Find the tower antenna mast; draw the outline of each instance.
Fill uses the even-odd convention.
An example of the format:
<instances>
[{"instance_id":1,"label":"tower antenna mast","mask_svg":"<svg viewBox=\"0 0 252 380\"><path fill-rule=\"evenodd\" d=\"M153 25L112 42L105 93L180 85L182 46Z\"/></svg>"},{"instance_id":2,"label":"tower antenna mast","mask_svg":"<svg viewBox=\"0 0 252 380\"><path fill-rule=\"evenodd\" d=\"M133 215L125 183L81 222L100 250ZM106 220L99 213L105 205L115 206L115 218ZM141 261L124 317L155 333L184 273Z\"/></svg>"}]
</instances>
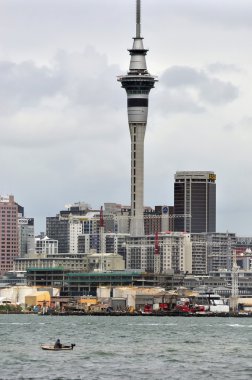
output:
<instances>
[{"instance_id":1,"label":"tower antenna mast","mask_svg":"<svg viewBox=\"0 0 252 380\"><path fill-rule=\"evenodd\" d=\"M141 0L136 0L136 38L141 38Z\"/></svg>"}]
</instances>

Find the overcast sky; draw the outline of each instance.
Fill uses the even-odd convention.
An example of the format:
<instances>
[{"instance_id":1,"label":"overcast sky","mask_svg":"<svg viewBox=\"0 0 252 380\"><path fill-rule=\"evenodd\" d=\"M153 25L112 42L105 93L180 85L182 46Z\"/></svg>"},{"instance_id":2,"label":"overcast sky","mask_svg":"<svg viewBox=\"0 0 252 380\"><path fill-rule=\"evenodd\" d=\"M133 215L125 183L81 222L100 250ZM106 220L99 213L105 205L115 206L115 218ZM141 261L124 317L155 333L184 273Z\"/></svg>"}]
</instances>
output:
<instances>
[{"instance_id":1,"label":"overcast sky","mask_svg":"<svg viewBox=\"0 0 252 380\"><path fill-rule=\"evenodd\" d=\"M125 92L115 78L127 72L129 64L128 48L132 47L132 38L135 33L135 0L0 0L0 194L14 194L16 201L24 206L26 216L35 218L36 232L45 230L45 216L53 216L67 204L83 201L98 209L104 202L115 202L130 205L130 139L128 127ZM145 206L173 204L173 189L174 175L177 170L213 170L217 176L217 231L252 236L252 159L251 155L252 135L252 0L142 0L142 31L145 47L149 49L147 57L148 70L160 79L150 94L148 123L145 141Z\"/></svg>"}]
</instances>

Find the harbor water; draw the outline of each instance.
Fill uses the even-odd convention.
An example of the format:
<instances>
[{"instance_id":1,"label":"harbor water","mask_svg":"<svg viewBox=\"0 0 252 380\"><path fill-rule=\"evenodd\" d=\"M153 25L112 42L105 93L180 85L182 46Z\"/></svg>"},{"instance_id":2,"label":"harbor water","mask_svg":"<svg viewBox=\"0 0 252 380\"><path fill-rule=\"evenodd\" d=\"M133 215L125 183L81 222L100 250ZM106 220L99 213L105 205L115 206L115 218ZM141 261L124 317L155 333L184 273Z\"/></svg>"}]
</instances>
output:
<instances>
[{"instance_id":1,"label":"harbor water","mask_svg":"<svg viewBox=\"0 0 252 380\"><path fill-rule=\"evenodd\" d=\"M0 380L23 379L72 380L83 379L95 380L110 379L184 379L235 379L243 380L252 378L252 318L185 317L115 316L49 316L27 315L0 315ZM62 343L75 343L76 347L71 351L43 351L40 345L44 343L54 343L58 337Z\"/></svg>"}]
</instances>

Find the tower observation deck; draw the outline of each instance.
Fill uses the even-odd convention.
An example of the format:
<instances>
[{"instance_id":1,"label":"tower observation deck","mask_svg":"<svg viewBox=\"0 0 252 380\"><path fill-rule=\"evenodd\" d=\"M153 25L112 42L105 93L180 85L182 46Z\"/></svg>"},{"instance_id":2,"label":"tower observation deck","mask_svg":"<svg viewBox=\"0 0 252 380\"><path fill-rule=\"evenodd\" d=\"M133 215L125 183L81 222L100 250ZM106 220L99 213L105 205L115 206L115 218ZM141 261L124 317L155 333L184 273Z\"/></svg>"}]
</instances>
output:
<instances>
[{"instance_id":1,"label":"tower observation deck","mask_svg":"<svg viewBox=\"0 0 252 380\"><path fill-rule=\"evenodd\" d=\"M148 112L148 99L150 90L153 88L156 80L154 76L150 75L147 69L145 56L148 50L144 49L143 42L143 37L141 37L141 0L136 0L136 37L133 38L133 48L128 50L131 56L129 70L127 75L118 77L118 81L120 81L123 88L125 88L127 95L127 100L128 120L131 139L131 221L130 232L131 236L144 236L144 221L143 217L144 205L144 141Z\"/></svg>"}]
</instances>

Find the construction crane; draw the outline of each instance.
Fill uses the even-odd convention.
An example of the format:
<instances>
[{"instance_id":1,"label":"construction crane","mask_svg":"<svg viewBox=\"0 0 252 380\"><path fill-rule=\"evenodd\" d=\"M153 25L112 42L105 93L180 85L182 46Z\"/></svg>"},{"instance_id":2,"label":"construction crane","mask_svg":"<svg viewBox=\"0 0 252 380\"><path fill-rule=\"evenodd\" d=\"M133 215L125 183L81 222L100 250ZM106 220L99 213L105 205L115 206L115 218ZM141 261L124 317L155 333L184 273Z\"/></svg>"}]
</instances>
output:
<instances>
[{"instance_id":1,"label":"construction crane","mask_svg":"<svg viewBox=\"0 0 252 380\"><path fill-rule=\"evenodd\" d=\"M160 267L160 258L159 245L158 232L156 232L155 235L154 252L154 273L156 274L160 273L161 268Z\"/></svg>"},{"instance_id":2,"label":"construction crane","mask_svg":"<svg viewBox=\"0 0 252 380\"><path fill-rule=\"evenodd\" d=\"M105 247L104 230L104 221L103 212L103 208L101 205L100 212L100 228L99 226L100 232L100 253L101 257L100 268L99 268L102 273L104 270L104 259Z\"/></svg>"},{"instance_id":3,"label":"construction crane","mask_svg":"<svg viewBox=\"0 0 252 380\"><path fill-rule=\"evenodd\" d=\"M237 251L233 250L233 256L232 275L232 297L237 297L239 294L238 279L239 281L238 275L239 277L239 266L237 264L236 256L236 252Z\"/></svg>"}]
</instances>

